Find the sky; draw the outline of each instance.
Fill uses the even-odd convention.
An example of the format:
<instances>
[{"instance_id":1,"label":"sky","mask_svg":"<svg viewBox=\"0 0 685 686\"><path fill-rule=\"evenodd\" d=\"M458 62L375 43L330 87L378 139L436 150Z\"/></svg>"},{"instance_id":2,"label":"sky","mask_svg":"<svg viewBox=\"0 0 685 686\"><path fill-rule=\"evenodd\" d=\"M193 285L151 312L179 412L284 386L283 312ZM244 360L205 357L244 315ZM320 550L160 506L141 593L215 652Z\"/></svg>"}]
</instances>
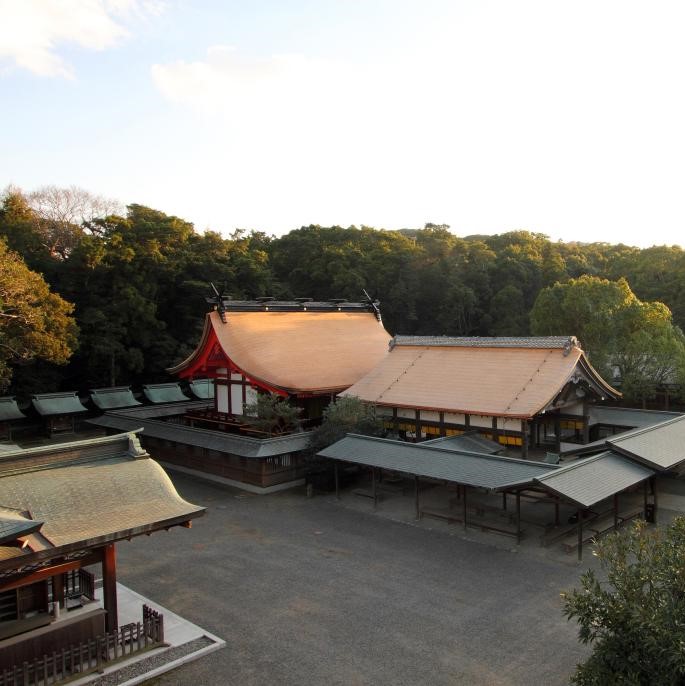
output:
<instances>
[{"instance_id":1,"label":"sky","mask_svg":"<svg viewBox=\"0 0 685 686\"><path fill-rule=\"evenodd\" d=\"M522 229L545 234L555 240L621 242L633 245L685 244L685 40L685 5L682 1L586 0L197 0L0 0L0 190L12 183L28 192L44 185L77 186L122 202L146 205L227 235L239 227L280 235L305 224L370 226L389 229L422 227L426 222L449 224L456 235L489 234Z\"/></svg>"}]
</instances>

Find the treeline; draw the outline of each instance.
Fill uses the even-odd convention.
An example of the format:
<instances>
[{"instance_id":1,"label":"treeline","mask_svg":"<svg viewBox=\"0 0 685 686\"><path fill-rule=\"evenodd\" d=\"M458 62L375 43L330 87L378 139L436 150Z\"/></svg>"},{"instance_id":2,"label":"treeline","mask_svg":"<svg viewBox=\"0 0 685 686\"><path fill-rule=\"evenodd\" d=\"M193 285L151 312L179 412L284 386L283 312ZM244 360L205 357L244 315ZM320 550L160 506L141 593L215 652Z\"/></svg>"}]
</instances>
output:
<instances>
[{"instance_id":1,"label":"treeline","mask_svg":"<svg viewBox=\"0 0 685 686\"><path fill-rule=\"evenodd\" d=\"M678 246L643 249L602 243L553 242L543 235L520 230L493 236L456 236L444 225L427 224L423 229L390 231L366 227L303 227L280 237L237 231L227 238L210 230L200 235L189 222L134 203L122 212L78 189L47 188L27 196L15 188L6 191L0 211L0 237L65 300L73 304L79 344L66 367L39 362L30 367L15 366L12 391L22 393L34 390L72 389L166 380L164 369L190 353L198 340L207 306L208 282L213 281L235 299L265 296L361 299L364 289L380 300L385 326L391 333L444 335L519 336L541 333L540 312L536 331L531 328L531 313L542 290L587 275L614 282L623 277L639 302L661 301L672 311L676 334L685 323L685 252ZM573 334L580 332L565 330L552 333Z\"/></svg>"}]
</instances>

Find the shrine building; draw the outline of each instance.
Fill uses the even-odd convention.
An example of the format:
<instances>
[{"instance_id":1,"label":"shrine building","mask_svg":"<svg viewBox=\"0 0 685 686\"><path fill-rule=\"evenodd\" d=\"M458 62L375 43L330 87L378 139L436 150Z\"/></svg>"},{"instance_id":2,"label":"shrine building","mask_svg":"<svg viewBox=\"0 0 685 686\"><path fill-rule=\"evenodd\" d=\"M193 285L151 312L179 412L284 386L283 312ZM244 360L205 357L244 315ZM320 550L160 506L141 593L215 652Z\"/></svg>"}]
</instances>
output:
<instances>
[{"instance_id":1,"label":"shrine building","mask_svg":"<svg viewBox=\"0 0 685 686\"><path fill-rule=\"evenodd\" d=\"M188 358L167 371L184 379L211 378L215 382L214 408L217 413L230 416L246 414L245 407L256 401L258 391L268 392L292 399L302 409L304 419L316 419L334 396L358 381L373 369L387 354L390 336L383 327L377 302L351 303L345 301L315 302L309 299L283 301L264 298L256 301L220 300L215 310L207 315L200 343Z\"/></svg>"},{"instance_id":2,"label":"shrine building","mask_svg":"<svg viewBox=\"0 0 685 686\"><path fill-rule=\"evenodd\" d=\"M395 336L390 344L390 353L382 358L376 367L340 395L357 397L376 406L386 425L403 437L415 440L460 434L475 429L483 436L505 446L518 446L526 458L530 447L560 450L562 441L586 443L590 440L590 409L594 401L619 398L621 394L604 381L588 360L575 337L477 338Z\"/></svg>"}]
</instances>

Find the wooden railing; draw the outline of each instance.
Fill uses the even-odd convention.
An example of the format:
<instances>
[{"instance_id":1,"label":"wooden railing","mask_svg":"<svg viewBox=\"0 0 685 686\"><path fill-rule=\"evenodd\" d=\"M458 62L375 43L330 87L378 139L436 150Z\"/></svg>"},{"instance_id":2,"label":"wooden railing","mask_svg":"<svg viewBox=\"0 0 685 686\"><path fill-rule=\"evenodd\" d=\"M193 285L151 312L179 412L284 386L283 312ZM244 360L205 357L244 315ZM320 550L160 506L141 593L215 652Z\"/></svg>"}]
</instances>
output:
<instances>
[{"instance_id":1,"label":"wooden railing","mask_svg":"<svg viewBox=\"0 0 685 686\"><path fill-rule=\"evenodd\" d=\"M64 574L64 592L66 597L84 596L91 600L95 600L95 576L84 569L79 569L70 571Z\"/></svg>"},{"instance_id":2,"label":"wooden railing","mask_svg":"<svg viewBox=\"0 0 685 686\"><path fill-rule=\"evenodd\" d=\"M134 653L156 647L164 643L164 622L162 614L145 605L143 605L143 621L122 626L118 630L62 650L4 670L0 671L0 686L47 686L90 673L103 670L106 664L122 659Z\"/></svg>"}]
</instances>

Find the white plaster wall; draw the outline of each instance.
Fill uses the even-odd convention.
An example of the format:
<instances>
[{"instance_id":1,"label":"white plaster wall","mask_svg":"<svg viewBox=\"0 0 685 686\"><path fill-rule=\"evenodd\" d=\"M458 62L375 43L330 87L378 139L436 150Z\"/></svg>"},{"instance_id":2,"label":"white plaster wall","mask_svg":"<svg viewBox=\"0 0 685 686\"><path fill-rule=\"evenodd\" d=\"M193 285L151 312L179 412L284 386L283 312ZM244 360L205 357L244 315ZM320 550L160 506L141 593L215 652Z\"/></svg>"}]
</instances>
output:
<instances>
[{"instance_id":1,"label":"white plaster wall","mask_svg":"<svg viewBox=\"0 0 685 686\"><path fill-rule=\"evenodd\" d=\"M216 384L216 393L217 411L221 412L228 413L228 387L222 384Z\"/></svg>"},{"instance_id":2,"label":"white plaster wall","mask_svg":"<svg viewBox=\"0 0 685 686\"><path fill-rule=\"evenodd\" d=\"M242 385L233 384L230 386L231 392L231 403L233 414L243 414L242 395Z\"/></svg>"}]
</instances>

